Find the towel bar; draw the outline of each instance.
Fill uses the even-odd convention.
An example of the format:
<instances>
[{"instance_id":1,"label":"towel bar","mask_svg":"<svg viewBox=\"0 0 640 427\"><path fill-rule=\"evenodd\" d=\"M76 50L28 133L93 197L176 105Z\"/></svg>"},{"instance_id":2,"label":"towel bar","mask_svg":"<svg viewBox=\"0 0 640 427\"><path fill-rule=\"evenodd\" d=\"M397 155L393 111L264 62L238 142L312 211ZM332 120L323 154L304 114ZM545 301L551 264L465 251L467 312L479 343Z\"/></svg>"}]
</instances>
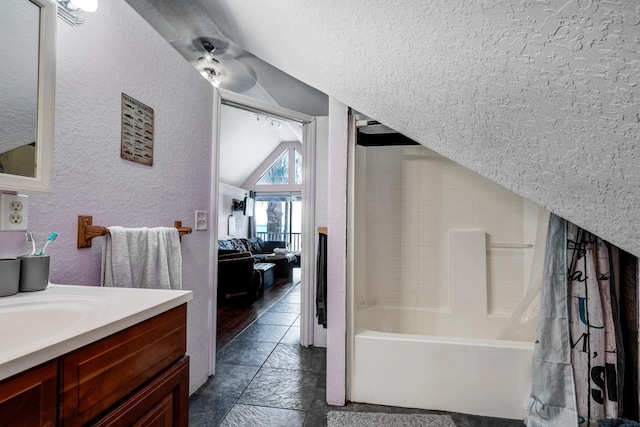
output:
<instances>
[{"instance_id":1,"label":"towel bar","mask_svg":"<svg viewBox=\"0 0 640 427\"><path fill-rule=\"evenodd\" d=\"M104 236L110 232L106 226L96 226L92 225L92 216L78 216L78 233L77 248L87 248L92 246L91 241L94 237ZM183 227L181 221L174 221L174 225L178 230L180 238L185 234L190 234L192 231L191 227Z\"/></svg>"}]
</instances>

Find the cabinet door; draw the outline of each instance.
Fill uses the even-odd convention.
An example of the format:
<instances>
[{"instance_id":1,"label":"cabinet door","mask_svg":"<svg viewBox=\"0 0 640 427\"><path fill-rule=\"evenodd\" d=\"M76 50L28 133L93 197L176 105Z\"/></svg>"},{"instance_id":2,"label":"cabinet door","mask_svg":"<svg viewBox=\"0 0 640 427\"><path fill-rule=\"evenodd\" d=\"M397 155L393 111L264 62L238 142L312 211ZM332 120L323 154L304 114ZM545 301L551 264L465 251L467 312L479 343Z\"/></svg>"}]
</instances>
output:
<instances>
[{"instance_id":1,"label":"cabinet door","mask_svg":"<svg viewBox=\"0 0 640 427\"><path fill-rule=\"evenodd\" d=\"M61 357L60 379L62 392L61 417L64 426L78 426L83 425L107 410L184 356L186 349L186 304L171 310Z\"/></svg>"},{"instance_id":2,"label":"cabinet door","mask_svg":"<svg viewBox=\"0 0 640 427\"><path fill-rule=\"evenodd\" d=\"M0 426L56 426L57 389L57 362L53 361L0 382Z\"/></svg>"},{"instance_id":3,"label":"cabinet door","mask_svg":"<svg viewBox=\"0 0 640 427\"><path fill-rule=\"evenodd\" d=\"M105 416L90 424L101 427L129 426L142 427L150 426L157 427L188 427L188 375L189 359L187 355L180 361L168 369Z\"/></svg>"}]
</instances>

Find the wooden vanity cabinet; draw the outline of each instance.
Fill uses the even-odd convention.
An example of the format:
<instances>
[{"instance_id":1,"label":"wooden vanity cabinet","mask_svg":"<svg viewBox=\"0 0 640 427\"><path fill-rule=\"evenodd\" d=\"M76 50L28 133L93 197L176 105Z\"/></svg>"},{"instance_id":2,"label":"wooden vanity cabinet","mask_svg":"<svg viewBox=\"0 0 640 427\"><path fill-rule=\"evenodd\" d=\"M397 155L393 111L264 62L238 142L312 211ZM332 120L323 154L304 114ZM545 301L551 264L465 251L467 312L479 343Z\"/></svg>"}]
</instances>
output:
<instances>
[{"instance_id":1,"label":"wooden vanity cabinet","mask_svg":"<svg viewBox=\"0 0 640 427\"><path fill-rule=\"evenodd\" d=\"M52 427L56 426L57 378L57 361L52 361L0 382L0 426L41 426Z\"/></svg>"},{"instance_id":2,"label":"wooden vanity cabinet","mask_svg":"<svg viewBox=\"0 0 640 427\"><path fill-rule=\"evenodd\" d=\"M183 358L186 351L186 304L169 311L61 357L59 370L61 399L59 416L63 426L81 426L87 423L100 425L136 425L131 423L117 423L115 413L131 416L143 409L166 415L170 412L174 420L169 425L187 425L188 415L188 358ZM106 417L111 421L104 424L100 417Z\"/></svg>"},{"instance_id":3,"label":"wooden vanity cabinet","mask_svg":"<svg viewBox=\"0 0 640 427\"><path fill-rule=\"evenodd\" d=\"M102 427L121 426L125 427L134 426L148 426L161 427L188 426L188 357L185 357L172 366L147 385L128 398L114 409L91 425Z\"/></svg>"},{"instance_id":4,"label":"wooden vanity cabinet","mask_svg":"<svg viewBox=\"0 0 640 427\"><path fill-rule=\"evenodd\" d=\"M86 425L107 426L188 426L188 383L189 359L186 354L186 303L182 305L39 366L0 382L0 426L82 426Z\"/></svg>"}]
</instances>

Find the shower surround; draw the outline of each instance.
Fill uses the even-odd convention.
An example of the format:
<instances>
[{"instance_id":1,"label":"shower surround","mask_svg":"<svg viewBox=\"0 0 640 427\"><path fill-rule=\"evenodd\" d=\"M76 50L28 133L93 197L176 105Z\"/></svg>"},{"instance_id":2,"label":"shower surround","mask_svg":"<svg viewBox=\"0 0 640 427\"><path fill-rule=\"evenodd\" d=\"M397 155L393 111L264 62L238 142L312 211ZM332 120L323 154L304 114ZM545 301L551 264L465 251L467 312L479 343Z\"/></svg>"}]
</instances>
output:
<instances>
[{"instance_id":1,"label":"shower surround","mask_svg":"<svg viewBox=\"0 0 640 427\"><path fill-rule=\"evenodd\" d=\"M533 260L543 255L544 243L537 240L539 218L547 213L539 207L421 146L357 148L355 166L354 277L349 392L352 401L451 411L507 418L523 419L530 388L533 338L520 341L498 339L524 296L530 281Z\"/></svg>"}]
</instances>

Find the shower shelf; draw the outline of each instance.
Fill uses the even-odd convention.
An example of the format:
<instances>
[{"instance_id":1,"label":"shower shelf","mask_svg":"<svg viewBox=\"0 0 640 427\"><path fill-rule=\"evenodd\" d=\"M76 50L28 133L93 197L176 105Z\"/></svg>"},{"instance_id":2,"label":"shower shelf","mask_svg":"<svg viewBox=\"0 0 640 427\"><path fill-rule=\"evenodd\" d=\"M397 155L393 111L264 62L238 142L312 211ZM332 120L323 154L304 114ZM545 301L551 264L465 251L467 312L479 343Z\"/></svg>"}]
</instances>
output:
<instances>
[{"instance_id":1,"label":"shower shelf","mask_svg":"<svg viewBox=\"0 0 640 427\"><path fill-rule=\"evenodd\" d=\"M500 243L495 243L487 245L488 249L497 249L495 248L502 249L529 249L534 248L534 244L520 244Z\"/></svg>"}]
</instances>

